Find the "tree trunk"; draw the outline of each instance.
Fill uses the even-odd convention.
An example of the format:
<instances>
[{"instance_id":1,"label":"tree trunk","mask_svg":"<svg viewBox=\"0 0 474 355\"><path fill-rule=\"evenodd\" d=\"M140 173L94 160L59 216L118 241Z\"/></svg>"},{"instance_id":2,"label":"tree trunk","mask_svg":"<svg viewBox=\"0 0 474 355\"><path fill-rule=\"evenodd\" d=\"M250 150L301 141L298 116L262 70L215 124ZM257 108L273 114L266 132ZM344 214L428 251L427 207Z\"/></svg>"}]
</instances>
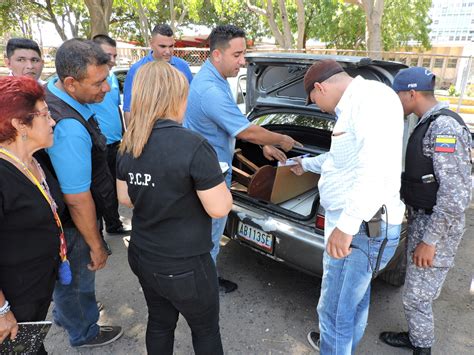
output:
<instances>
[{"instance_id":1,"label":"tree trunk","mask_svg":"<svg viewBox=\"0 0 474 355\"><path fill-rule=\"evenodd\" d=\"M290 25L289 22L285 0L280 0L278 1L279 5L281 18L283 31L284 43L284 48L287 49L292 48L293 42L293 38ZM269 0L267 1L271 1L273 0Z\"/></svg>"},{"instance_id":2,"label":"tree trunk","mask_svg":"<svg viewBox=\"0 0 474 355\"><path fill-rule=\"evenodd\" d=\"M150 35L149 30L150 30L147 18L145 11L141 2L141 0L136 0L137 5L138 9L139 21L139 27L140 33L144 41L145 46L148 47L149 45L149 37Z\"/></svg>"},{"instance_id":3,"label":"tree trunk","mask_svg":"<svg viewBox=\"0 0 474 355\"><path fill-rule=\"evenodd\" d=\"M32 3L37 6L47 13L47 17L46 15L39 15L39 17L46 21L53 23L57 32L60 36L63 41L65 41L68 39L66 35L63 27L61 27L57 20L52 8L51 0L45 0L46 6L44 6L36 2Z\"/></svg>"},{"instance_id":4,"label":"tree trunk","mask_svg":"<svg viewBox=\"0 0 474 355\"><path fill-rule=\"evenodd\" d=\"M248 9L261 16L267 17L270 28L273 35L278 45L279 45L283 48L286 48L285 39L284 37L278 28L278 26L275 20L274 11L273 7L272 0L266 0L266 9L263 9L255 5L251 4L250 0L246 0L246 4Z\"/></svg>"},{"instance_id":5,"label":"tree trunk","mask_svg":"<svg viewBox=\"0 0 474 355\"><path fill-rule=\"evenodd\" d=\"M174 0L169 0L170 4L170 26L174 32L172 33L176 33L176 29L180 26L184 19L187 13L187 9L184 3L183 4L183 8L180 15L178 19L176 19L176 11L174 5Z\"/></svg>"},{"instance_id":6,"label":"tree trunk","mask_svg":"<svg viewBox=\"0 0 474 355\"><path fill-rule=\"evenodd\" d=\"M112 11L113 0L84 0L85 3L89 11L91 22L91 38L99 34L103 34L107 35Z\"/></svg>"},{"instance_id":7,"label":"tree trunk","mask_svg":"<svg viewBox=\"0 0 474 355\"><path fill-rule=\"evenodd\" d=\"M364 11L366 15L366 43L367 49L371 58L378 59L382 59L382 39L381 28L384 6L384 0L345 0L346 3L355 4L361 7Z\"/></svg>"},{"instance_id":8,"label":"tree trunk","mask_svg":"<svg viewBox=\"0 0 474 355\"><path fill-rule=\"evenodd\" d=\"M175 24L176 20L176 12L174 6L174 0L169 0L170 12L170 26L174 34L176 30Z\"/></svg>"},{"instance_id":9,"label":"tree trunk","mask_svg":"<svg viewBox=\"0 0 474 355\"><path fill-rule=\"evenodd\" d=\"M297 49L301 50L301 49L305 48L306 36L306 26L305 15L304 0L296 0L297 10L297 28L298 32L297 43Z\"/></svg>"},{"instance_id":10,"label":"tree trunk","mask_svg":"<svg viewBox=\"0 0 474 355\"><path fill-rule=\"evenodd\" d=\"M369 51L371 58L378 59L382 59L382 37L381 28L383 12L384 4L384 0L366 0L364 5L366 13L366 38L367 50Z\"/></svg>"}]
</instances>

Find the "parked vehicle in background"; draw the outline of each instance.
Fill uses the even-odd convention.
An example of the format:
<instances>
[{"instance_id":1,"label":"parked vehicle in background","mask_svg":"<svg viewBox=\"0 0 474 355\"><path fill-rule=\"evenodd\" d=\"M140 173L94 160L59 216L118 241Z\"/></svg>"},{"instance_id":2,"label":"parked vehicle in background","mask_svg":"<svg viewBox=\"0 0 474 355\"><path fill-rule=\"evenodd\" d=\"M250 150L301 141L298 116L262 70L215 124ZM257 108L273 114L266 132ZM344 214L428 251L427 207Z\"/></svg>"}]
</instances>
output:
<instances>
[{"instance_id":1,"label":"parked vehicle in background","mask_svg":"<svg viewBox=\"0 0 474 355\"><path fill-rule=\"evenodd\" d=\"M127 57L122 56L118 56L116 60L117 67L118 66L130 66L132 64L132 60Z\"/></svg>"},{"instance_id":2,"label":"parked vehicle in background","mask_svg":"<svg viewBox=\"0 0 474 355\"><path fill-rule=\"evenodd\" d=\"M394 75L406 66L400 63L372 60L368 58L337 56L320 56L304 54L272 53L251 53L246 56L247 61L245 102L249 120L272 131L289 135L303 144L305 148L295 148L286 154L289 158L305 154L315 156L328 151L331 143L331 135L335 120L334 116L323 112L313 105L306 106L306 94L302 83L305 72L315 61L331 58L339 62L347 73L353 77L360 75L367 79L375 80L391 85ZM266 199L251 197L246 188L238 181L237 174L233 174L232 191L234 203L227 222L226 235L240 244L268 257L310 274L322 276L322 260L324 249L324 211L319 202L319 193L317 187L281 203L273 203ZM400 244L394 257L380 277L395 286L404 284L406 256L404 252L406 240L406 223L402 228ZM269 165L276 166L277 162L270 162L265 159L259 146L242 141L238 141L236 148L240 150L243 156L258 167ZM240 159L234 158L233 166L247 174L253 175L254 170ZM293 186L285 186L286 190Z\"/></svg>"},{"instance_id":3,"label":"parked vehicle in background","mask_svg":"<svg viewBox=\"0 0 474 355\"><path fill-rule=\"evenodd\" d=\"M44 54L43 57L44 62L47 63L51 63L55 61L55 57L52 55L48 54Z\"/></svg>"}]
</instances>

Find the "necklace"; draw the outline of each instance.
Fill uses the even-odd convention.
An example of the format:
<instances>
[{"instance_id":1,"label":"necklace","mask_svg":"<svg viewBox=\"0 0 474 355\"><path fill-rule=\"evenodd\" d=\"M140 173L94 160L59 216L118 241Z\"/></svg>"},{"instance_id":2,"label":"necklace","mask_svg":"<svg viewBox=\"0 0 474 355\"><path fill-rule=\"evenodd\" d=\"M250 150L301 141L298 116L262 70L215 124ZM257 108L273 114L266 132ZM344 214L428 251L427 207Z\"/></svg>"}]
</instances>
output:
<instances>
[{"instance_id":1,"label":"necklace","mask_svg":"<svg viewBox=\"0 0 474 355\"><path fill-rule=\"evenodd\" d=\"M38 162L33 157L33 161L35 164L37 169L41 176L41 182L39 182L37 178L17 156L5 148L0 146L0 152L15 161L22 166L25 172L34 183L50 206L55 221L59 231L60 247L59 253L61 261L59 269L59 279L62 284L67 285L71 283L71 272L68 259L67 258L67 245L61 221L57 211L57 205L52 196L46 181L44 172Z\"/></svg>"},{"instance_id":2,"label":"necklace","mask_svg":"<svg viewBox=\"0 0 474 355\"><path fill-rule=\"evenodd\" d=\"M29 170L28 168L28 164L26 164L15 154L6 148L2 146L0 146L0 153L2 153L10 158L21 166L25 172ZM5 152L9 154L7 154L3 153ZM4 152L1 151L3 150ZM33 159L34 161L34 158Z\"/></svg>"}]
</instances>

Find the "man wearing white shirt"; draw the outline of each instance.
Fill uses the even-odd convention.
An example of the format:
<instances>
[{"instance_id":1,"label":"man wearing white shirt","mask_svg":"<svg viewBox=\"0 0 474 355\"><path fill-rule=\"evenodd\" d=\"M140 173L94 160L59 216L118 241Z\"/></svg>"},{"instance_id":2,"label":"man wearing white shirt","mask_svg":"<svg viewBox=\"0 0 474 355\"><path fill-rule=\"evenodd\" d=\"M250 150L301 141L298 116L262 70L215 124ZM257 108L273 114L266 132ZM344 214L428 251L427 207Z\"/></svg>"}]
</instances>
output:
<instances>
[{"instance_id":1,"label":"man wearing white shirt","mask_svg":"<svg viewBox=\"0 0 474 355\"><path fill-rule=\"evenodd\" d=\"M323 260L324 270L318 309L320 333L311 331L307 336L311 345L323 354L350 354L354 352L363 335L367 322L370 294L370 284L380 252L380 268L384 268L394 254L399 241L400 227L405 209L399 194L402 163L403 109L398 98L391 88L380 82L350 77L335 60L323 60L312 65L305 74L304 83L308 98L308 103L313 102L323 111L337 115L329 152L312 158L304 158L292 169L297 175L309 170L322 175L319 182L320 201L325 210L325 237L326 249ZM379 212L383 221L372 223L374 231L367 223Z\"/></svg>"}]
</instances>

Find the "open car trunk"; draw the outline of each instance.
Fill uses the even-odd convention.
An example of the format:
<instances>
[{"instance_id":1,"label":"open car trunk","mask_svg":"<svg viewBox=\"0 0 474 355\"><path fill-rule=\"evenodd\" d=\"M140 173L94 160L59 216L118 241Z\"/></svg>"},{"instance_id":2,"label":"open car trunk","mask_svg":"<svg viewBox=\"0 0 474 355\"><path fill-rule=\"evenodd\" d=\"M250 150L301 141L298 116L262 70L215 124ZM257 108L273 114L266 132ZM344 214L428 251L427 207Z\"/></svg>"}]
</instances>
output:
<instances>
[{"instance_id":1,"label":"open car trunk","mask_svg":"<svg viewBox=\"0 0 474 355\"><path fill-rule=\"evenodd\" d=\"M266 159L260 146L243 141L238 141L232 167L232 182L231 189L235 198L244 199L247 203L257 205L272 212L301 221L309 221L314 219L319 203L319 193L317 188L318 174L306 173L302 176L297 176L289 171L289 166L279 167L277 161L270 161ZM308 156L315 156L329 149L330 139L330 132L311 128L286 125L266 125L265 128L280 133L287 134L303 144L305 148L298 148L286 153L288 159L303 155ZM318 146L310 145L319 142Z\"/></svg>"}]
</instances>

